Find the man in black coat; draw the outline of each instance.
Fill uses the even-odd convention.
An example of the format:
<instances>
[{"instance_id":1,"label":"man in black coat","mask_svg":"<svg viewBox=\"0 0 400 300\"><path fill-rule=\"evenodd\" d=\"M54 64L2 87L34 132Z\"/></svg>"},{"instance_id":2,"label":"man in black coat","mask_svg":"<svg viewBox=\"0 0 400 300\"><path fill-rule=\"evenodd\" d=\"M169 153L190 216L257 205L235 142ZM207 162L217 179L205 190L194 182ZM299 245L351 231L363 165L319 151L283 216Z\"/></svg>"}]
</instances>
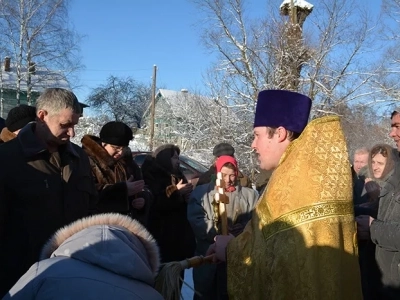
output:
<instances>
[{"instance_id":1,"label":"man in black coat","mask_svg":"<svg viewBox=\"0 0 400 300\"><path fill-rule=\"evenodd\" d=\"M97 205L97 196L92 177L88 158L80 147L70 142L70 138L74 136L74 127L78 122L81 111L77 98L72 92L57 88L44 91L37 101L36 121L27 125L18 133L17 137L0 146L0 299L28 269L31 265L37 261L42 247L55 231L71 222L86 216L94 212Z\"/></svg>"}]
</instances>

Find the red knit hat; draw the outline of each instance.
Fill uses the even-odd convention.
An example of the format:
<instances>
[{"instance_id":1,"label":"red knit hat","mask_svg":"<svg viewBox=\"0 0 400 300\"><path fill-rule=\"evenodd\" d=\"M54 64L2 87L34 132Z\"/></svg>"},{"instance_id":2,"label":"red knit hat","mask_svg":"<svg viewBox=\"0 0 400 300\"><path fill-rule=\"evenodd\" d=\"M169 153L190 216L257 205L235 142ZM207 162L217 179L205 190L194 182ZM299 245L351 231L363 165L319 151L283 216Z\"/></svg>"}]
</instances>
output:
<instances>
[{"instance_id":1,"label":"red knit hat","mask_svg":"<svg viewBox=\"0 0 400 300\"><path fill-rule=\"evenodd\" d=\"M238 173L238 169L237 162L235 158L231 156L224 155L219 157L218 157L215 163L216 169L217 172L221 172L222 167L226 164L229 163L233 164L235 168L235 175L239 174Z\"/></svg>"}]
</instances>

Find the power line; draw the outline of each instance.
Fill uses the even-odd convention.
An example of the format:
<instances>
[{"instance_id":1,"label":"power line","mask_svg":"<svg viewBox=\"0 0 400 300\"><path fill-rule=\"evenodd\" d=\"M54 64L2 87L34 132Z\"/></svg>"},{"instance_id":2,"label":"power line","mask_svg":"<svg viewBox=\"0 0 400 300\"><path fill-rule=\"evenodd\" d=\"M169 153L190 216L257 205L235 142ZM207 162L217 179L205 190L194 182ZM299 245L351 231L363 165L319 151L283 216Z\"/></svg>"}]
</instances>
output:
<instances>
[{"instance_id":1,"label":"power line","mask_svg":"<svg viewBox=\"0 0 400 300\"><path fill-rule=\"evenodd\" d=\"M98 72L127 72L144 71L148 71L151 69L147 68L145 69L139 69L123 70L110 70L94 69L86 69L83 71Z\"/></svg>"}]
</instances>

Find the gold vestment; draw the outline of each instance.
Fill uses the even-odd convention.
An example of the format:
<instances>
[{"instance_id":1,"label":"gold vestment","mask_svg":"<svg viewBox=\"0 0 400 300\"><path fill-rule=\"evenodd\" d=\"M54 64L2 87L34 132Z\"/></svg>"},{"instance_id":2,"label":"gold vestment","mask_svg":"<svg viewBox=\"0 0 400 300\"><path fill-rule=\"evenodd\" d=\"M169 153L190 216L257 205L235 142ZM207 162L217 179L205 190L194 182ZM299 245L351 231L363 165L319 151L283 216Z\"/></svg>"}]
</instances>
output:
<instances>
[{"instance_id":1,"label":"gold vestment","mask_svg":"<svg viewBox=\"0 0 400 300\"><path fill-rule=\"evenodd\" d=\"M359 270L356 236L356 225L353 214L351 170L345 140L338 117L324 117L310 121L300 137L291 143L285 152L254 212L252 219L247 225L243 233L229 243L227 249L228 291L230 299L246 300L251 299L320 299L349 300L362 299L361 284Z\"/></svg>"}]
</instances>

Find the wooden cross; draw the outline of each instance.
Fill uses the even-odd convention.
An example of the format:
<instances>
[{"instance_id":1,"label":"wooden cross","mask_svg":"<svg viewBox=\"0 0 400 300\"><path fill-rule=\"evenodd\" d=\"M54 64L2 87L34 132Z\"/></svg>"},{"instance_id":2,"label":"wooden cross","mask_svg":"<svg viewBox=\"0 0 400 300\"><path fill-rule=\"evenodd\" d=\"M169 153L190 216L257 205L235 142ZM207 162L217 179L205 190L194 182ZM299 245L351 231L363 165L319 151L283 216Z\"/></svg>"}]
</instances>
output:
<instances>
[{"instance_id":1,"label":"wooden cross","mask_svg":"<svg viewBox=\"0 0 400 300\"><path fill-rule=\"evenodd\" d=\"M216 192L214 196L215 204L218 205L218 218L221 222L221 226L220 230L222 235L228 235L228 222L226 208L226 204L229 204L229 197L225 194L224 190L225 186L225 182L223 180L222 173L218 171L217 175L216 184Z\"/></svg>"}]
</instances>

